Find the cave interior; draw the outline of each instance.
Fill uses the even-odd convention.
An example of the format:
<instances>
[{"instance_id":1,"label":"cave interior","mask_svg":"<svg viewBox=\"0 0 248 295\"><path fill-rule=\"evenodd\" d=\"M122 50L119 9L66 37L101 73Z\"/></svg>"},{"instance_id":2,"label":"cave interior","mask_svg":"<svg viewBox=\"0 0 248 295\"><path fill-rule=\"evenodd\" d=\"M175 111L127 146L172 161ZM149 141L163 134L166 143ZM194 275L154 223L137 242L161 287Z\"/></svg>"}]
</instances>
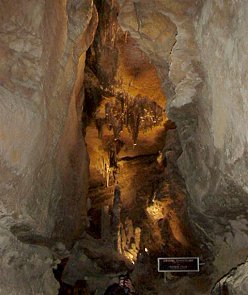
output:
<instances>
[{"instance_id":1,"label":"cave interior","mask_svg":"<svg viewBox=\"0 0 248 295\"><path fill-rule=\"evenodd\" d=\"M248 4L232 0L181 1L159 0L85 0L49 1L21 0L13 5L7 0L2 0L0 40L1 69L0 74L0 150L1 192L0 207L0 295L64 295L69 294L104 295L107 287L119 282L119 275L128 275L134 294L157 295L248 295L248 246L247 160L248 132L246 127L248 108L246 101L246 51L248 47L243 35L247 22L244 14L248 9ZM196 272L191 270L161 272L158 268L158 258L198 258L199 267Z\"/></svg>"}]
</instances>

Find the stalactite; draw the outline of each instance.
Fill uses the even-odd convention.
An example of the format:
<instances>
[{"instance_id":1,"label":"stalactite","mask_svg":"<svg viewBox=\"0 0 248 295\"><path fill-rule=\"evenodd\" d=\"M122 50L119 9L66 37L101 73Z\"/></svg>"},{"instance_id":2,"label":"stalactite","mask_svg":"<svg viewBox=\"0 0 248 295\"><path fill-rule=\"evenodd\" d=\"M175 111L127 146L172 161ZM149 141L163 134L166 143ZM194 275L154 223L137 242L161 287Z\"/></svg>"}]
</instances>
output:
<instances>
[{"instance_id":1,"label":"stalactite","mask_svg":"<svg viewBox=\"0 0 248 295\"><path fill-rule=\"evenodd\" d=\"M99 118L98 117L95 121L95 123L98 133L98 138L101 139L102 139L102 137L103 127L105 119Z\"/></svg>"},{"instance_id":2,"label":"stalactite","mask_svg":"<svg viewBox=\"0 0 248 295\"><path fill-rule=\"evenodd\" d=\"M127 43L128 35L128 31L126 31L125 34L125 43Z\"/></svg>"},{"instance_id":3,"label":"stalactite","mask_svg":"<svg viewBox=\"0 0 248 295\"><path fill-rule=\"evenodd\" d=\"M163 120L163 109L159 106L153 101L150 101L147 97L143 97L139 95L135 97L130 96L126 93L120 93L117 89L113 87L109 87L107 90L115 96L116 100L114 104L109 102L105 103L105 111L106 121L108 125L109 130L113 129L114 140L118 140L121 132L125 126L128 130L132 137L134 145L136 145L138 140L139 133L141 130L145 132L160 124ZM124 82L120 80L116 82L115 86L117 87Z\"/></svg>"},{"instance_id":4,"label":"stalactite","mask_svg":"<svg viewBox=\"0 0 248 295\"><path fill-rule=\"evenodd\" d=\"M105 116L107 120L108 121L110 113L110 108L111 108L109 103L106 103L105 106Z\"/></svg>"}]
</instances>

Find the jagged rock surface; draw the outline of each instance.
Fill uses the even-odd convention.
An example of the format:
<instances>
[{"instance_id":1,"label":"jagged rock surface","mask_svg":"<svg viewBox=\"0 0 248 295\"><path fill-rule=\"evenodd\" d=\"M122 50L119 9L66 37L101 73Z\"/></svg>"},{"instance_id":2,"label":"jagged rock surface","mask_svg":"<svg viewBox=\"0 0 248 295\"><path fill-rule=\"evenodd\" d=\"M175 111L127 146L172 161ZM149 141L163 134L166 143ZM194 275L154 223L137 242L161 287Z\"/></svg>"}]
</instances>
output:
<instances>
[{"instance_id":1,"label":"jagged rock surface","mask_svg":"<svg viewBox=\"0 0 248 295\"><path fill-rule=\"evenodd\" d=\"M1 266L0 275L0 295L43 294L52 295L57 294L59 285L54 279L52 268L55 267L55 260L50 250L43 246L25 244L21 242L7 229L0 227L0 262Z\"/></svg>"},{"instance_id":2,"label":"jagged rock surface","mask_svg":"<svg viewBox=\"0 0 248 295\"><path fill-rule=\"evenodd\" d=\"M232 268L244 261L248 253L247 243L248 237L248 217L247 164L247 140L245 123L247 119L246 89L247 83L247 73L243 65L247 62L246 50L248 46L246 39L242 37L247 25L245 13L248 9L247 3L231 1L222 2L214 1L206 1L197 17L195 24L196 37L204 72L204 81L201 97L197 104L199 110L198 123L198 142L202 148L201 152L197 151L197 156L195 162L199 178L188 179L188 185L192 192L192 196L198 203L204 213L210 215L210 226L208 232L213 240L216 257L214 263L221 277ZM184 170L189 166L182 163Z\"/></svg>"},{"instance_id":3,"label":"jagged rock surface","mask_svg":"<svg viewBox=\"0 0 248 295\"><path fill-rule=\"evenodd\" d=\"M0 81L0 173L1 217L0 221L1 239L0 245L1 259L1 295L56 294L57 285L52 274L52 255L48 247L54 244L49 239L70 241L77 236L84 223L88 170L88 159L85 145L81 132L81 113L83 96L80 92L83 76L85 53L93 38L97 22L97 13L91 0L79 1L30 1L22 0L16 2L1 0L0 33L0 54L1 60ZM31 241L41 245L30 245Z\"/></svg>"},{"instance_id":4,"label":"jagged rock surface","mask_svg":"<svg viewBox=\"0 0 248 295\"><path fill-rule=\"evenodd\" d=\"M74 285L77 280L86 280L92 292L102 295L106 289L108 285L114 282L118 282L118 275L125 272L128 269L132 268L130 261L121 255L107 242L99 239L95 239L86 234L76 242L72 250L67 264L63 272L62 280L70 285Z\"/></svg>"}]
</instances>

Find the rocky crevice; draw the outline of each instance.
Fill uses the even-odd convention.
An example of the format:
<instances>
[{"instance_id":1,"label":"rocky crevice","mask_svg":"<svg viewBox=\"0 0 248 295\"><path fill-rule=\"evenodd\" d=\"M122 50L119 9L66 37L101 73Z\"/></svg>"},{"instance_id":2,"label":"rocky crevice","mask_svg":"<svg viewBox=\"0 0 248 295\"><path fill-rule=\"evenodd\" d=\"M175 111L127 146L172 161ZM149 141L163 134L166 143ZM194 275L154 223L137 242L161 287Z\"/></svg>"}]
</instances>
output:
<instances>
[{"instance_id":1,"label":"rocky crevice","mask_svg":"<svg viewBox=\"0 0 248 295\"><path fill-rule=\"evenodd\" d=\"M156 133L151 130L156 128L151 126L147 131L141 128L136 142L131 138L124 126L120 133L115 131L115 120L109 121L110 113L107 108L112 107L114 116L119 101L123 103L124 110L127 104L127 97L133 97L139 101L144 96L148 102L143 106L146 110L150 100L165 108L166 101L165 96L159 91L160 85L153 63L148 57L147 52L137 48L137 43L129 34L122 31L117 20L119 9L116 1L100 5L99 25L95 40L88 53L87 60L85 87L87 96L85 110L91 110L84 114L86 140L90 158L90 181L89 198L91 202L91 208L89 212L90 223L87 232L102 244L122 254L115 263L119 265L122 261L121 256L125 258L126 269L134 269L133 279L138 289L145 294L151 289L156 292L163 288L163 280L158 283L159 277L156 270L156 257L165 255L196 255L199 250L196 242L190 232L190 225L186 222L187 218L185 203L187 192L178 170L176 162L181 153L175 124L166 120L163 127L158 125ZM119 228L113 235L117 235L117 239L113 240L109 233L113 232L110 214L114 206L115 189L113 185L117 179L122 201L120 212ZM111 280L113 268L105 269L100 282L98 276L89 273L89 280L90 288L100 285L103 290ZM76 279L82 279L88 275L75 257L71 257L71 265L80 269L80 276ZM151 275L156 283L148 282L144 279L144 275ZM174 45L176 32L172 31L171 36L170 47ZM109 259L106 255L94 253L97 257L101 256L104 261ZM161 16L162 22L169 22L167 17ZM116 120L122 116L122 112L117 112ZM140 275L138 271L141 267L145 268ZM65 279L70 278L70 272L66 273ZM158 32L159 38L163 35L164 31ZM97 272L103 272L102 265L97 265L101 268ZM137 254L147 257L143 260ZM150 253L145 255L145 248ZM89 256L86 251L83 255ZM97 250L92 249L93 253Z\"/></svg>"}]
</instances>

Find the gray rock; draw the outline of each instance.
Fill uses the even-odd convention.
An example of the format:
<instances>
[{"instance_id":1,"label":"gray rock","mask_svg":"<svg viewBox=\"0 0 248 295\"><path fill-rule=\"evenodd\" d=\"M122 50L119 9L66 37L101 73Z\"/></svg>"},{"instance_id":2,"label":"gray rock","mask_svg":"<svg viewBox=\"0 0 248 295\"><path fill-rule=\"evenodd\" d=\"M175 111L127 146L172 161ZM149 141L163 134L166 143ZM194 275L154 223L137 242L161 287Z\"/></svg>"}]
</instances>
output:
<instances>
[{"instance_id":1,"label":"gray rock","mask_svg":"<svg viewBox=\"0 0 248 295\"><path fill-rule=\"evenodd\" d=\"M247 294L248 286L248 262L246 261L245 263L239 266L231 271L217 283L211 293L213 295L223 294L240 295L245 295Z\"/></svg>"}]
</instances>

